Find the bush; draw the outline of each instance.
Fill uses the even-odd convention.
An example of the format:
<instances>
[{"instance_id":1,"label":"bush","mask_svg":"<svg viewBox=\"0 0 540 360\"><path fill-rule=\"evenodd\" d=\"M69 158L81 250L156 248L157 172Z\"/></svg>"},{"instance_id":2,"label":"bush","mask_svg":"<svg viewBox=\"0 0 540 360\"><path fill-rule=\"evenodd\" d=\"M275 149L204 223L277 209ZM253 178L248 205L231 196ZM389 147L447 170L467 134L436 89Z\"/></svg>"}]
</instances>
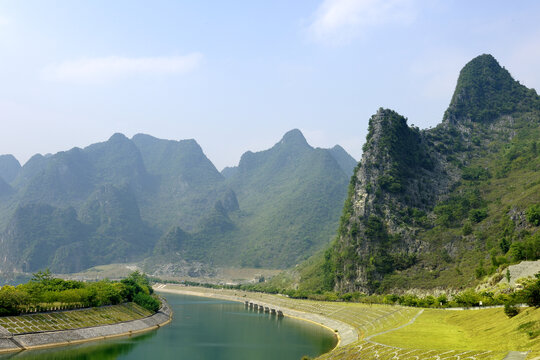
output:
<instances>
[{"instance_id":1,"label":"bush","mask_svg":"<svg viewBox=\"0 0 540 360\"><path fill-rule=\"evenodd\" d=\"M533 225L538 226L540 225L540 204L536 204L531 206L526 210L526 213L527 221Z\"/></svg>"},{"instance_id":2,"label":"bush","mask_svg":"<svg viewBox=\"0 0 540 360\"><path fill-rule=\"evenodd\" d=\"M159 310L160 306L160 301L150 295L140 292L134 296L134 297L133 301L138 305L148 310L153 312L157 312Z\"/></svg>"},{"instance_id":3,"label":"bush","mask_svg":"<svg viewBox=\"0 0 540 360\"><path fill-rule=\"evenodd\" d=\"M25 303L27 296L23 293L17 289L12 286L7 285L0 288L0 316L15 315L19 314L19 306Z\"/></svg>"},{"instance_id":4,"label":"bush","mask_svg":"<svg viewBox=\"0 0 540 360\"><path fill-rule=\"evenodd\" d=\"M521 297L523 301L532 307L540 307L540 272L536 276L537 280L532 283L528 285L522 290L520 292Z\"/></svg>"},{"instance_id":5,"label":"bush","mask_svg":"<svg viewBox=\"0 0 540 360\"><path fill-rule=\"evenodd\" d=\"M120 281L124 286L124 296L128 301L132 301L137 293L144 293L148 295L152 294L153 290L150 285L148 279L145 275L140 273L139 271L135 271L126 278Z\"/></svg>"},{"instance_id":6,"label":"bush","mask_svg":"<svg viewBox=\"0 0 540 360\"><path fill-rule=\"evenodd\" d=\"M472 226L470 222L466 222L463 226L462 230L462 234L465 236L470 235L472 232L473 231Z\"/></svg>"},{"instance_id":7,"label":"bush","mask_svg":"<svg viewBox=\"0 0 540 360\"><path fill-rule=\"evenodd\" d=\"M483 220L488 216L487 208L481 208L479 209L472 209L469 213L469 219L474 223L478 223Z\"/></svg>"},{"instance_id":8,"label":"bush","mask_svg":"<svg viewBox=\"0 0 540 360\"><path fill-rule=\"evenodd\" d=\"M506 302L504 306L504 313L510 318L515 316L519 313L519 309L513 304L509 302Z\"/></svg>"}]
</instances>

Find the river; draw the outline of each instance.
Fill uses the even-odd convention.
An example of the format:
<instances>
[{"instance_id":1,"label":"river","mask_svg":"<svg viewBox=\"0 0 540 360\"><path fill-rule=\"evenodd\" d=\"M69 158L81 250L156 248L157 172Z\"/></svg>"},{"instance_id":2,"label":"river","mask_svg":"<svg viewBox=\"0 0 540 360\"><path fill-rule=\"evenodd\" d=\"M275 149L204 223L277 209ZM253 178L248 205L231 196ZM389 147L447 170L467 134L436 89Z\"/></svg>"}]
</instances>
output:
<instances>
[{"instance_id":1,"label":"river","mask_svg":"<svg viewBox=\"0 0 540 360\"><path fill-rule=\"evenodd\" d=\"M159 330L136 336L44 350L29 351L1 356L0 359L43 359L47 360L82 359L138 359L227 360L276 360L300 360L304 355L315 357L328 351L336 345L336 339L328 330L304 321L287 318L280 318L248 309L242 304L223 300L172 294L167 294L166 298L174 312L173 321Z\"/></svg>"}]
</instances>

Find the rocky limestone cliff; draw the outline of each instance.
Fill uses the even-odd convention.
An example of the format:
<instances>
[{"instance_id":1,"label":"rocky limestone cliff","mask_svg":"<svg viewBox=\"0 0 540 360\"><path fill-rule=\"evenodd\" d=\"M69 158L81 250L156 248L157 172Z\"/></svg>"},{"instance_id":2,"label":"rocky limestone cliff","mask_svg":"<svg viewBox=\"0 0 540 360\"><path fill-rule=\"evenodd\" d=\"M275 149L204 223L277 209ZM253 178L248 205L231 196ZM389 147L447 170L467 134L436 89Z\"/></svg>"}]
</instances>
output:
<instances>
[{"instance_id":1,"label":"rocky limestone cliff","mask_svg":"<svg viewBox=\"0 0 540 360\"><path fill-rule=\"evenodd\" d=\"M369 121L369 129L363 155L350 184L349 197L346 203L339 230L339 237L336 244L336 288L340 291L369 291L386 274L396 269L408 267L414 263L416 253L421 251L423 245L415 238L416 231L422 224L422 219L440 198L446 194L455 180L446 170L448 165L429 144L424 134L416 128L408 126L405 118L390 109L380 109Z\"/></svg>"},{"instance_id":2,"label":"rocky limestone cliff","mask_svg":"<svg viewBox=\"0 0 540 360\"><path fill-rule=\"evenodd\" d=\"M490 55L482 55L469 62L461 71L453 98L441 124L435 128L421 131L417 128L407 126L407 119L391 110L381 109L370 119L368 133L361 161L356 168L350 184L336 240L326 253L323 267L325 274L325 287L333 286L334 290L341 292L361 291L369 293L375 291L386 276L414 266L419 262L419 255L429 254L433 249L432 244L424 242L418 234L434 226L437 215L434 211L436 205L443 203L460 183L461 179L480 174L484 169L478 168L475 174L464 174L464 169L475 159L496 150L492 146L495 140L507 142L513 138L520 127L535 123L540 102L536 92L521 85ZM454 244L444 244L446 248L455 250Z\"/></svg>"}]
</instances>

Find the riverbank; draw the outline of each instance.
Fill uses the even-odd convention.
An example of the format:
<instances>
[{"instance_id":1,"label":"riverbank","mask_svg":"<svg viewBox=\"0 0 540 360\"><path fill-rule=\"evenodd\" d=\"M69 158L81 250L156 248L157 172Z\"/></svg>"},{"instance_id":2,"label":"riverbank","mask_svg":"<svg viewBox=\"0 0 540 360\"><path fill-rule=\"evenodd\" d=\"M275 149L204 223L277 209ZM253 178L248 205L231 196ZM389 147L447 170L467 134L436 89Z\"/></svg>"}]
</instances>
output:
<instances>
[{"instance_id":1,"label":"riverbank","mask_svg":"<svg viewBox=\"0 0 540 360\"><path fill-rule=\"evenodd\" d=\"M355 328L341 321L324 316L324 315L311 312L300 311L296 309L290 308L279 302L261 298L256 296L256 293L250 293L239 291L211 289L182 286L183 285L159 284L152 286L156 292L172 293L211 298L215 298L244 303L248 301L252 302L264 307L272 308L283 313L284 316L310 322L325 328L336 336L338 340L336 348L349 345L359 340L359 334Z\"/></svg>"},{"instance_id":2,"label":"riverbank","mask_svg":"<svg viewBox=\"0 0 540 360\"><path fill-rule=\"evenodd\" d=\"M474 360L501 360L509 354L513 356L519 353L521 359L540 360L540 344L536 336L540 331L540 309L532 308L521 308L517 316L508 319L501 308L494 308L454 311L427 308L423 309L396 305L370 304L292 299L285 296L228 289L217 289L160 284L153 288L158 291L222 299L241 302L249 302L282 310L285 315L313 321L311 315L317 315L318 319L336 320L351 327L356 337L348 338L344 336L345 330L337 329L341 341L333 350L320 356L320 360L378 359L383 360L402 360L414 357L419 360L431 360L439 358L454 360L466 358ZM326 325L330 330L335 327Z\"/></svg>"},{"instance_id":3,"label":"riverbank","mask_svg":"<svg viewBox=\"0 0 540 360\"><path fill-rule=\"evenodd\" d=\"M84 327L73 329L54 331L40 331L20 333L14 333L0 325L0 353L18 352L20 351L70 345L93 341L133 335L154 330L169 323L172 318L172 311L166 301L162 300L162 306L157 313L136 320L126 321L105 325ZM71 310L73 311L55 312L49 314L76 314L82 310ZM24 323L30 323L24 316L15 317L19 319Z\"/></svg>"}]
</instances>

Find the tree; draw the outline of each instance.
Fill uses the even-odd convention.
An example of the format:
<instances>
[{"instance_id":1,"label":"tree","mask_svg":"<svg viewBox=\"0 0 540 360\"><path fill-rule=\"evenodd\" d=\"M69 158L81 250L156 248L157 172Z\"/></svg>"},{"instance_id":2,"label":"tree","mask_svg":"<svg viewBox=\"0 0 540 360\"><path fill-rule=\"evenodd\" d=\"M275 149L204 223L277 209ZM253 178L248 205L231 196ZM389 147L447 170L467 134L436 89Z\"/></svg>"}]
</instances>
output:
<instances>
[{"instance_id":1,"label":"tree","mask_svg":"<svg viewBox=\"0 0 540 360\"><path fill-rule=\"evenodd\" d=\"M33 274L31 281L42 284L43 285L48 285L51 281L53 278L51 273L49 269L47 268L46 270L42 271L41 270Z\"/></svg>"},{"instance_id":2,"label":"tree","mask_svg":"<svg viewBox=\"0 0 540 360\"><path fill-rule=\"evenodd\" d=\"M536 279L533 283L527 285L524 289L520 291L521 299L530 306L540 307L540 272L535 275Z\"/></svg>"},{"instance_id":3,"label":"tree","mask_svg":"<svg viewBox=\"0 0 540 360\"><path fill-rule=\"evenodd\" d=\"M138 271L132 273L126 278L120 281L125 287L125 292L124 297L129 301L133 301L134 297L137 293L142 292L148 295L152 294L153 290L151 286L147 277L143 274Z\"/></svg>"},{"instance_id":4,"label":"tree","mask_svg":"<svg viewBox=\"0 0 540 360\"><path fill-rule=\"evenodd\" d=\"M523 244L518 242L514 242L510 247L510 254L514 260L515 261L523 260L525 257L525 251Z\"/></svg>"},{"instance_id":5,"label":"tree","mask_svg":"<svg viewBox=\"0 0 540 360\"><path fill-rule=\"evenodd\" d=\"M513 304L510 302L506 302L504 306L504 311L506 315L510 318L515 316L519 313L519 309Z\"/></svg>"},{"instance_id":6,"label":"tree","mask_svg":"<svg viewBox=\"0 0 540 360\"><path fill-rule=\"evenodd\" d=\"M536 205L531 205L526 211L526 213L527 221L533 225L538 226L540 225L540 204L534 204Z\"/></svg>"},{"instance_id":7,"label":"tree","mask_svg":"<svg viewBox=\"0 0 540 360\"><path fill-rule=\"evenodd\" d=\"M5 285L0 290L0 316L16 315L20 312L19 305L24 304L27 300L27 295L23 292L10 285Z\"/></svg>"},{"instance_id":8,"label":"tree","mask_svg":"<svg viewBox=\"0 0 540 360\"><path fill-rule=\"evenodd\" d=\"M506 254L509 250L511 245L511 241L506 237L504 237L500 240L499 245L503 254Z\"/></svg>"},{"instance_id":9,"label":"tree","mask_svg":"<svg viewBox=\"0 0 540 360\"><path fill-rule=\"evenodd\" d=\"M133 301L140 306L148 310L153 312L157 312L159 310L160 306L160 302L155 298L150 295L140 292L135 295Z\"/></svg>"}]
</instances>

